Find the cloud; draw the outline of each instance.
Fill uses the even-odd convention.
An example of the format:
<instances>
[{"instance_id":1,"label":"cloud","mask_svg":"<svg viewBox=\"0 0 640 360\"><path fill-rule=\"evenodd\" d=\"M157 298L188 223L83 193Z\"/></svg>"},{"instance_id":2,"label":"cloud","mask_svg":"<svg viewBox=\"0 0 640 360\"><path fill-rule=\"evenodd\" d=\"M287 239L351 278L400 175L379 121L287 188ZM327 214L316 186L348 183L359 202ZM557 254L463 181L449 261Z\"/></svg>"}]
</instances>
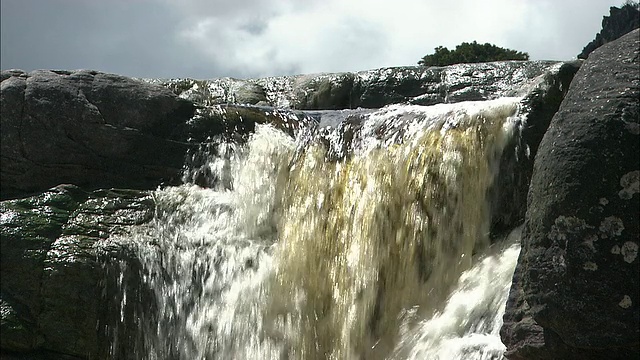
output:
<instances>
[{"instance_id":1,"label":"cloud","mask_svg":"<svg viewBox=\"0 0 640 360\"><path fill-rule=\"evenodd\" d=\"M132 76L164 76L188 72L190 67L202 65L189 60L199 57L197 49L188 49L178 41L177 33L182 25L170 7L150 7L148 2L135 2L115 1L111 2L67 0L52 1L16 0L2 0L1 5L1 68L22 68L28 70L41 68L56 69L68 69L87 68L119 73Z\"/></svg>"},{"instance_id":2,"label":"cloud","mask_svg":"<svg viewBox=\"0 0 640 360\"><path fill-rule=\"evenodd\" d=\"M253 76L287 72L293 69L306 73L362 70L373 67L400 65L411 65L436 46L441 45L454 46L458 43L472 40L505 42L503 34L517 27L517 19L525 14L526 7L520 3L504 0L491 0L480 3L472 0L453 2L425 2L409 0L384 1L374 0L355 0L351 1L328 0L321 2L310 2L304 7L295 7L292 3L280 2L280 7L271 10L269 17L260 17L253 7L237 17L223 17L216 13L204 15L182 31L181 36L195 47L203 49L212 60L232 66L231 72L251 72ZM464 26L455 26L452 16L459 17ZM256 19L258 25L252 26L252 20L246 19ZM195 6L198 11L204 10L204 6Z\"/></svg>"},{"instance_id":3,"label":"cloud","mask_svg":"<svg viewBox=\"0 0 640 360\"><path fill-rule=\"evenodd\" d=\"M600 31L603 16L608 15L610 6L621 6L624 1L601 1L565 0L561 1L551 0L530 0L527 13L517 31L508 34L509 43L521 43L524 50L529 52L533 59L568 60L575 58L582 48L595 38L596 33Z\"/></svg>"},{"instance_id":4,"label":"cloud","mask_svg":"<svg viewBox=\"0 0 640 360\"><path fill-rule=\"evenodd\" d=\"M295 12L288 9L272 16L268 19L262 18L254 21L251 16L226 19L215 17L207 17L196 22L181 32L181 36L195 47L203 49L212 60L221 63L228 64L230 72L262 76L295 72L311 72L356 70L364 66L373 66L374 62L367 64L388 46L387 37L378 24L366 18L325 6L318 6Z\"/></svg>"},{"instance_id":5,"label":"cloud","mask_svg":"<svg viewBox=\"0 0 640 360\"><path fill-rule=\"evenodd\" d=\"M453 47L464 41L488 42L529 53L533 59L571 60L599 31L602 16L608 14L608 7L619 3L599 0L486 0L481 2L474 0L386 0L233 0L115 0L111 1L85 0L1 0L1 68L17 67L28 70L39 68L90 68L139 77L250 77L305 73L352 71L388 66L413 65L437 46Z\"/></svg>"}]
</instances>

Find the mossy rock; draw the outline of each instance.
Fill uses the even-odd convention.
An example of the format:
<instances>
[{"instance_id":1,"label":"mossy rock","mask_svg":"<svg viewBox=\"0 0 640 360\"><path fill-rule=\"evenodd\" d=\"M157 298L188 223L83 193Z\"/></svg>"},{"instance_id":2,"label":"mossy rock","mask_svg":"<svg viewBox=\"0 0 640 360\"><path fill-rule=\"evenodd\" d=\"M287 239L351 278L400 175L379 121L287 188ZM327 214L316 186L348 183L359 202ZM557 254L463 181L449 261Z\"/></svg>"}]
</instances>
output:
<instances>
[{"instance_id":1,"label":"mossy rock","mask_svg":"<svg viewBox=\"0 0 640 360\"><path fill-rule=\"evenodd\" d=\"M35 196L0 202L1 240L0 266L1 272L2 341L0 345L3 357L15 353L18 358L45 358L52 353L60 354L60 358L67 356L81 358L98 358L103 351L100 347L102 335L95 326L108 310L101 283L106 279L108 265L130 257L130 248L110 240L113 236L129 234L136 227L152 220L156 204L149 192L133 190L101 190L87 192L73 185L61 185Z\"/></svg>"}]
</instances>

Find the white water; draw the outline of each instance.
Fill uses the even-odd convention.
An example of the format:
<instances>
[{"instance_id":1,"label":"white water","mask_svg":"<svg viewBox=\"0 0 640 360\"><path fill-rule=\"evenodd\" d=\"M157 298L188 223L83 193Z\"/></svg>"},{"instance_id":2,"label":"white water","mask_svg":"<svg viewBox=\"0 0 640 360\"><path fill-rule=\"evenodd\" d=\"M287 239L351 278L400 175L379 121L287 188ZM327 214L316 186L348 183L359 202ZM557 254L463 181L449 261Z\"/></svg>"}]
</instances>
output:
<instances>
[{"instance_id":1,"label":"white water","mask_svg":"<svg viewBox=\"0 0 640 360\"><path fill-rule=\"evenodd\" d=\"M111 357L157 359L499 359L503 350L498 331L518 251L513 238L492 249L486 250L489 241L486 193L492 183L498 158L518 123L518 99L509 98L429 107L393 106L369 113L357 139L346 145L338 134L329 134L334 147L348 150L348 156L337 161L324 161L328 149L317 142L296 140L267 125L259 126L246 145L226 144L210 160L210 167L223 182L219 188L205 189L192 185L166 188L153 194L158 208L153 223L121 241L132 245L141 263L142 286L148 288L156 302L134 312L139 338L133 349L122 349L122 332L114 332ZM119 326L126 324L125 310L140 295L122 285ZM304 151L296 151L304 143Z\"/></svg>"},{"instance_id":2,"label":"white water","mask_svg":"<svg viewBox=\"0 0 640 360\"><path fill-rule=\"evenodd\" d=\"M418 326L411 328L405 326L392 358L403 359L464 360L468 359L485 360L502 359L502 354L506 349L500 340L499 333L512 276L520 250L520 228L516 228L502 243L488 250L486 254L477 258L472 268L463 273L443 309L430 318L419 321Z\"/></svg>"}]
</instances>

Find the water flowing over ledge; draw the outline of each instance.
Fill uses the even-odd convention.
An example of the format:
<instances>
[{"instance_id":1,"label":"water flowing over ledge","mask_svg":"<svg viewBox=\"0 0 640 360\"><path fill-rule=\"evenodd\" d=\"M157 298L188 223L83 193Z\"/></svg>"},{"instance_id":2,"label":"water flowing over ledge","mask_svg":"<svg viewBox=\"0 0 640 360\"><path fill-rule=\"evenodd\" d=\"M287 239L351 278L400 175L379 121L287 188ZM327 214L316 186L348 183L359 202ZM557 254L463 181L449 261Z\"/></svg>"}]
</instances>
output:
<instances>
[{"instance_id":1,"label":"water flowing over ledge","mask_svg":"<svg viewBox=\"0 0 640 360\"><path fill-rule=\"evenodd\" d=\"M432 107L397 105L358 114L358 131L345 139L343 123L298 133L295 139L269 125L258 125L246 144L224 143L207 156L212 176L221 180L213 190L189 184L155 191L156 214L152 223L131 236L110 239L131 245L140 263L138 276L142 279L135 287L120 281L120 320L106 327L111 337L111 356L116 357L199 359L229 358L246 359L297 359L420 358L426 353L435 358L455 353L466 358L499 358L502 350L497 331L518 248L504 246L492 255L482 256L489 244L489 190L497 174L499 161L506 144L516 135L524 117L519 98L504 98L488 101L437 105ZM121 338L129 321L134 318L138 333L135 341ZM138 307L141 293L151 299L150 307ZM460 305L464 292L477 295ZM119 271L128 272L129 264L121 263ZM496 274L492 282L487 282L486 273Z\"/></svg>"},{"instance_id":2,"label":"water flowing over ledge","mask_svg":"<svg viewBox=\"0 0 640 360\"><path fill-rule=\"evenodd\" d=\"M229 103L203 93L202 102L192 102L164 88L115 75L86 70L68 71L2 72L3 126L1 227L2 235L2 301L3 314L2 351L39 355L62 354L84 358L213 358L226 357L407 358L415 346L403 336L443 309L460 272L473 265L490 241L494 242L524 219L526 195L536 148L579 64L551 62L477 64L442 68L394 68L362 72L348 94L375 105L396 103L386 107L336 110L356 104L339 105L344 88L328 75L292 81L308 103L297 110ZM414 76L417 71L439 76ZM470 215L473 221L459 221Z\"/></svg>"}]
</instances>

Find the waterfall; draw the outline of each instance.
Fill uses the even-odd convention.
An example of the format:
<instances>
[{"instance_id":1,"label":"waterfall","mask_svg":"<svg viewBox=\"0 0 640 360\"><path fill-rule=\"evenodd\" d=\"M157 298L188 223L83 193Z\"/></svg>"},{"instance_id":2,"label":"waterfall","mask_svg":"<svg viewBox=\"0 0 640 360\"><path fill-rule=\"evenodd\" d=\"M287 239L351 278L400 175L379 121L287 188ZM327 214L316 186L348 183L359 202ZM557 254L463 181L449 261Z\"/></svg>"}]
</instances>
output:
<instances>
[{"instance_id":1,"label":"waterfall","mask_svg":"<svg viewBox=\"0 0 640 360\"><path fill-rule=\"evenodd\" d=\"M129 245L134 255L137 281L135 287L122 278L117 303L120 320L110 328L112 358L167 359L500 359L503 348L497 333L517 256L517 234L490 247L488 192L496 176L501 154L523 121L518 98L503 98L489 101L423 106L395 105L376 110L315 113L322 118L319 127L299 132L295 139L270 125L259 125L246 143L220 142L207 155L208 166L217 182L211 189L191 184L155 190L156 214L152 222L114 240ZM150 304L133 306L133 299L143 299ZM132 272L133 266L122 264L122 270Z\"/></svg>"},{"instance_id":2,"label":"waterfall","mask_svg":"<svg viewBox=\"0 0 640 360\"><path fill-rule=\"evenodd\" d=\"M402 324L400 340L394 351L393 359L403 359L464 360L468 359L483 360L494 360L501 359L506 347L501 343L499 334L512 276L520 250L520 239L521 227L513 230L503 242L494 248L489 249L477 259L472 267L461 275L443 309L430 318L420 320L413 329L410 323ZM415 323L415 314L411 313L414 317L409 317Z\"/></svg>"}]
</instances>

